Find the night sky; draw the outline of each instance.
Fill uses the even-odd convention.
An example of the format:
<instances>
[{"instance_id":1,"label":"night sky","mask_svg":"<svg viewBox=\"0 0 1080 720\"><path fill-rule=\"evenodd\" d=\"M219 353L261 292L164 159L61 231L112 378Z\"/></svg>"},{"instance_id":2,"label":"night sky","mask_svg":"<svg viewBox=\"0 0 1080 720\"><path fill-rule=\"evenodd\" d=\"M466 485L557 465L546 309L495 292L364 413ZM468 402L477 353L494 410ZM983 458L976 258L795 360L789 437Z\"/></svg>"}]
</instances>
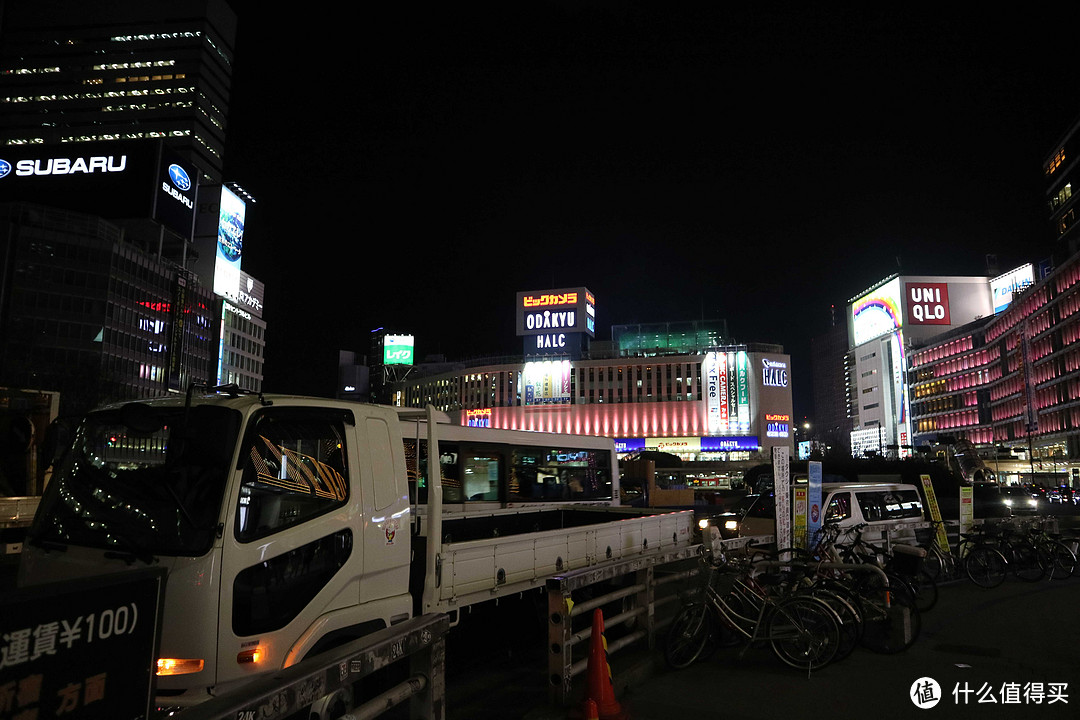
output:
<instances>
[{"instance_id":1,"label":"night sky","mask_svg":"<svg viewBox=\"0 0 1080 720\"><path fill-rule=\"evenodd\" d=\"M997 254L1001 271L1049 254L1043 162L1080 111L1080 93L1067 89L1075 73L1070 47L1075 18L968 15L936 5L932 15L875 4L837 11L779 4L563 2L444 5L439 11L404 7L304 19L241 0L225 172L259 199L248 218L243 268L266 284L267 349L264 390L332 395L339 348L366 353L372 328L415 334L418 358L440 352L450 359L522 352L514 331L516 291L586 286L597 296L598 339L609 339L611 324L724 317L735 342L779 342L792 356L796 415L809 414L809 339L826 331L833 305L841 322L846 300L894 272L941 275L986 275L986 254Z\"/></svg>"}]
</instances>

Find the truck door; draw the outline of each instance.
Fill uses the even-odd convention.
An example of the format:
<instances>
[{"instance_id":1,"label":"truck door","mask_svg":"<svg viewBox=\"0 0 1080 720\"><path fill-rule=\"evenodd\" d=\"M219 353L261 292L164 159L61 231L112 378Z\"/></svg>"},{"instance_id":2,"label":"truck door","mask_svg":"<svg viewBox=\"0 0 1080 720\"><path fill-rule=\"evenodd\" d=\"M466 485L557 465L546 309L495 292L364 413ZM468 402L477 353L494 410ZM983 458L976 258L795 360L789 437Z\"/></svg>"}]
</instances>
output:
<instances>
[{"instance_id":1,"label":"truck door","mask_svg":"<svg viewBox=\"0 0 1080 720\"><path fill-rule=\"evenodd\" d=\"M224 531L219 619L218 684L279 667L294 641L323 613L357 603L364 562L361 538L354 533L366 524L355 479L359 473L352 411L346 408L270 407L260 410L248 424L240 454L241 479L230 499L230 518Z\"/></svg>"}]
</instances>

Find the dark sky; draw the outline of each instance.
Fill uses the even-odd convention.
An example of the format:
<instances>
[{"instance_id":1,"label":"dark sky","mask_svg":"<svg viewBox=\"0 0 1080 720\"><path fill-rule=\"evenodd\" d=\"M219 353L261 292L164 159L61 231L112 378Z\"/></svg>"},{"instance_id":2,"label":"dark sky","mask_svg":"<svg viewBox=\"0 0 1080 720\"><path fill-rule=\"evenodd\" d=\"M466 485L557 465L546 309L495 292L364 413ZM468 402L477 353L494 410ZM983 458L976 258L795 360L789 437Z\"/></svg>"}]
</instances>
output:
<instances>
[{"instance_id":1,"label":"dark sky","mask_svg":"<svg viewBox=\"0 0 1080 720\"><path fill-rule=\"evenodd\" d=\"M1002 270L1047 255L1043 162L1080 110L1080 93L1066 89L1075 72L1069 37L1051 38L1060 16L988 17L935 7L932 16L876 4L836 11L774 4L565 2L442 5L442 9L361 10L358 16L269 14L266 4L237 0L240 22L230 116L227 173L260 201L249 214L243 268L266 284L267 348L265 390L333 394L338 349L366 352L373 327L416 334L418 357L437 352L454 358L522 352L513 328L515 292L585 285L597 297L598 339L608 339L611 324L724 317L736 342L779 342L792 354L797 415L809 413L809 338L826 331L831 309L890 274L985 275L987 253L997 254Z\"/></svg>"}]
</instances>

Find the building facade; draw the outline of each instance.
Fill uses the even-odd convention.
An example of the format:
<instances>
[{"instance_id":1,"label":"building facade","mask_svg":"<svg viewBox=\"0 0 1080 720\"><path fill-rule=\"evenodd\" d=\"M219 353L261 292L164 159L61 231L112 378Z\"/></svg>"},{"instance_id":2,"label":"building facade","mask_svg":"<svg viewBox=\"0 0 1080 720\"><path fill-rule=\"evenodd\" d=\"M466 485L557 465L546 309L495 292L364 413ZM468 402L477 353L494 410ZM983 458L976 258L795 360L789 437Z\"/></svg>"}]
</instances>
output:
<instances>
[{"instance_id":1,"label":"building facade","mask_svg":"<svg viewBox=\"0 0 1080 720\"><path fill-rule=\"evenodd\" d=\"M100 403L156 396L210 378L216 359L213 296L198 278L145 245L127 237L121 228L94 216L24 203L0 203L0 246L4 249L0 272L0 383L8 387L60 392L60 414L79 414Z\"/></svg>"},{"instance_id":2,"label":"building facade","mask_svg":"<svg viewBox=\"0 0 1080 720\"><path fill-rule=\"evenodd\" d=\"M912 348L909 374L913 395L912 412L916 443L932 444L942 439L963 438L979 446L1004 449L1009 457L1023 457L1027 465L1014 468L1017 480L1041 473L1067 473L1080 459L1080 255L1073 255L1044 278L1021 289L1013 301L994 315Z\"/></svg>"},{"instance_id":3,"label":"building facade","mask_svg":"<svg viewBox=\"0 0 1080 720\"><path fill-rule=\"evenodd\" d=\"M992 296L989 279L985 277L935 277L897 276L888 278L849 301L847 317L849 350L846 366L849 415L852 421L851 448L853 456L876 455L911 456L914 445L910 404L911 390L907 371L909 367L908 353L911 346L992 313Z\"/></svg>"},{"instance_id":4,"label":"building facade","mask_svg":"<svg viewBox=\"0 0 1080 720\"><path fill-rule=\"evenodd\" d=\"M594 435L615 438L621 453L657 449L694 461L768 459L773 446L793 447L790 359L781 346L756 344L701 348L691 353L680 352L620 354L605 353L606 345L597 342L587 358L522 359L485 365L442 367L431 373L419 365L394 396L397 404L411 407L436 406L463 424L501 428Z\"/></svg>"}]
</instances>

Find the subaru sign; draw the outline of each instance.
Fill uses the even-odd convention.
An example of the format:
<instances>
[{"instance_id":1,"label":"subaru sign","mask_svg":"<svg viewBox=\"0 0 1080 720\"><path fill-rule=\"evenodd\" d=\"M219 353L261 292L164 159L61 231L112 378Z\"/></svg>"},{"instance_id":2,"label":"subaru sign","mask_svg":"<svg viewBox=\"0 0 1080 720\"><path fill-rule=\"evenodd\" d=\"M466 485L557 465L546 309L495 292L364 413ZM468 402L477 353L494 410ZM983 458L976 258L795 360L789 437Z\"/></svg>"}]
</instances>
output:
<instances>
[{"instance_id":1,"label":"subaru sign","mask_svg":"<svg viewBox=\"0 0 1080 720\"><path fill-rule=\"evenodd\" d=\"M191 180L187 172L179 164L171 164L168 169L169 176L172 184L182 191L187 192L191 187Z\"/></svg>"},{"instance_id":2,"label":"subaru sign","mask_svg":"<svg viewBox=\"0 0 1080 720\"><path fill-rule=\"evenodd\" d=\"M194 166L186 165L173 151L163 147L160 164L159 185L156 197L154 218L171 229L185 239L191 239L197 189L197 183L192 179L195 172Z\"/></svg>"}]
</instances>

